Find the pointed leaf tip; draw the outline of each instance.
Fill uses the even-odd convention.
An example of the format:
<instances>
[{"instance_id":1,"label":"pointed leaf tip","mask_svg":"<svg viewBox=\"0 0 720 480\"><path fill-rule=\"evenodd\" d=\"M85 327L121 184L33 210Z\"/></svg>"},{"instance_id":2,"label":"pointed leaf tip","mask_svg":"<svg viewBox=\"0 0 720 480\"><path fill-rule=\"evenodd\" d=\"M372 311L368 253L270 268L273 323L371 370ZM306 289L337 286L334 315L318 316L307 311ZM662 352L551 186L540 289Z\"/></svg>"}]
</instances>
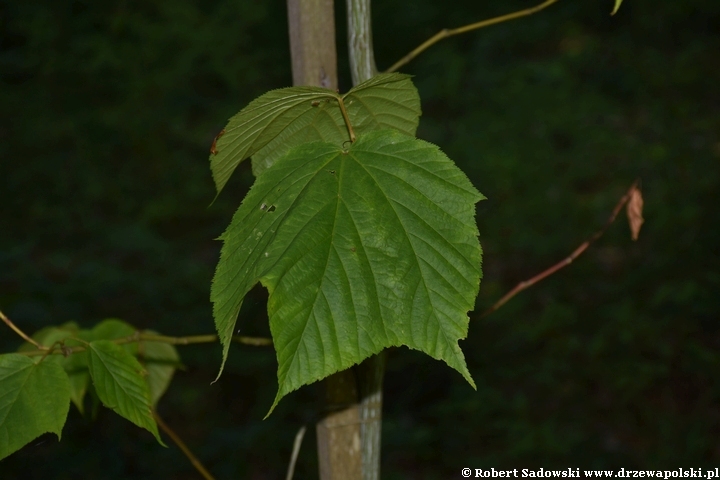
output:
<instances>
[{"instance_id":1,"label":"pointed leaf tip","mask_svg":"<svg viewBox=\"0 0 720 480\"><path fill-rule=\"evenodd\" d=\"M90 343L88 349L89 370L98 396L104 405L138 426L147 430L152 433L161 445L166 446L162 441L158 431L157 425L152 414L151 396L148 384L143 377L144 369L136 358L120 346L108 340L98 340Z\"/></svg>"}]
</instances>

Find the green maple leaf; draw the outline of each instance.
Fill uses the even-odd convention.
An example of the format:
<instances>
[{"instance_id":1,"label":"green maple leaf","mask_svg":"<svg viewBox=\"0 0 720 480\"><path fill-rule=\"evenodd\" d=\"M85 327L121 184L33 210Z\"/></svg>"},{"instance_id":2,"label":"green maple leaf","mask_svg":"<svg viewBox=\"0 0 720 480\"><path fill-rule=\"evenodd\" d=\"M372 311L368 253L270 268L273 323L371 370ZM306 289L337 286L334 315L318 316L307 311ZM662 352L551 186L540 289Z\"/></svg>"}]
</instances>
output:
<instances>
[{"instance_id":1,"label":"green maple leaf","mask_svg":"<svg viewBox=\"0 0 720 480\"><path fill-rule=\"evenodd\" d=\"M474 203L484 198L457 167L436 146L390 129L363 135L345 151L335 143L317 142L295 147L258 178L221 238L224 243L212 287L216 326L223 345L223 365L244 295L259 281L268 289L270 326L277 355L279 388L273 408L286 393L353 365L389 346L405 345L446 362L474 386L457 341L466 337L468 325L467 313L474 305L481 275L481 250L474 218Z\"/></svg>"}]
</instances>

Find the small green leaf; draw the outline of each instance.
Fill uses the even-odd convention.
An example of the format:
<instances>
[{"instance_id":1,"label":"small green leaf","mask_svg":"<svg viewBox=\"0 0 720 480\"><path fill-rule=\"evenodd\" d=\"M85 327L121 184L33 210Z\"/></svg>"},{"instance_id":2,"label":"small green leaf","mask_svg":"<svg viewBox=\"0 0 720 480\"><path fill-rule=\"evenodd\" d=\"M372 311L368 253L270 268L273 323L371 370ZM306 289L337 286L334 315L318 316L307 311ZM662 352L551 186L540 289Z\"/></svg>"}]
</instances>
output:
<instances>
[{"instance_id":1,"label":"small green leaf","mask_svg":"<svg viewBox=\"0 0 720 480\"><path fill-rule=\"evenodd\" d=\"M218 193L222 190L232 173L241 161L253 156L253 171L257 176L292 147L315 140L322 140L340 145L349 139L348 131L338 106L338 99L344 100L351 123L357 134L380 128L394 128L411 135L415 133L420 113L420 101L415 88L407 75L395 73L379 75L364 83L357 86L343 96L333 91L317 87L295 87L273 90L257 98L230 120L215 145L216 152L210 155L211 168Z\"/></svg>"},{"instance_id":2,"label":"small green leaf","mask_svg":"<svg viewBox=\"0 0 720 480\"><path fill-rule=\"evenodd\" d=\"M615 4L613 9L611 13L611 15L615 15L619 9L621 5L623 0L615 0Z\"/></svg>"},{"instance_id":3,"label":"small green leaf","mask_svg":"<svg viewBox=\"0 0 720 480\"><path fill-rule=\"evenodd\" d=\"M71 373L66 371L68 375L70 388L70 398L73 403L81 414L84 414L84 398L88 390L90 379L89 373L87 368Z\"/></svg>"},{"instance_id":4,"label":"small green leaf","mask_svg":"<svg viewBox=\"0 0 720 480\"><path fill-rule=\"evenodd\" d=\"M135 327L122 320L114 318L110 318L102 321L93 327L90 334L90 340L114 340L131 336L139 331ZM135 356L138 354L138 346L137 342L129 342L121 345L124 350Z\"/></svg>"},{"instance_id":5,"label":"small green leaf","mask_svg":"<svg viewBox=\"0 0 720 480\"><path fill-rule=\"evenodd\" d=\"M152 405L155 406L167 389L171 381L175 371L180 362L180 357L176 349L173 345L167 343L150 341L144 341L139 344L139 350L140 360L144 366L147 372L145 379L148 385L151 397ZM147 330L143 333L156 334L156 332Z\"/></svg>"},{"instance_id":6,"label":"small green leaf","mask_svg":"<svg viewBox=\"0 0 720 480\"><path fill-rule=\"evenodd\" d=\"M474 218L476 202L484 198L457 167L436 146L390 129L366 134L345 151L335 144L318 142L297 147L259 176L221 239L224 243L212 287L215 321L223 347L224 363L243 297L258 280L268 288L270 326L277 355L279 388L273 408L286 393L356 364L387 347L405 345L446 362L474 386L457 341L467 336L468 310L473 309L481 275L481 250Z\"/></svg>"},{"instance_id":7,"label":"small green leaf","mask_svg":"<svg viewBox=\"0 0 720 480\"><path fill-rule=\"evenodd\" d=\"M158 433L157 426L152 414L149 388L143 376L144 371L138 360L120 346L115 344L108 340L100 340L89 343L89 370L98 396L104 405L138 426L146 429L154 435L160 444L164 445Z\"/></svg>"},{"instance_id":8,"label":"small green leaf","mask_svg":"<svg viewBox=\"0 0 720 480\"><path fill-rule=\"evenodd\" d=\"M43 361L37 364L28 356L17 354L0 355L0 459L4 458L16 451L29 442L46 432L54 433L60 438L69 411L70 389L67 375L58 363Z\"/></svg>"}]
</instances>

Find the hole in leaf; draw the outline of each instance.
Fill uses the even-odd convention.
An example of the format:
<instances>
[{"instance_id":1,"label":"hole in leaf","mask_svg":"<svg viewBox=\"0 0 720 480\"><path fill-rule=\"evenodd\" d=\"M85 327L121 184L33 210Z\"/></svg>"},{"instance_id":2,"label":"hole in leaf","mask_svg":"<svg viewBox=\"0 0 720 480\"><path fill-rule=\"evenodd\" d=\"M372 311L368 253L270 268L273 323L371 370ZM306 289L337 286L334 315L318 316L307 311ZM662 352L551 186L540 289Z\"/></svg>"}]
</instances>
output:
<instances>
[{"instance_id":1,"label":"hole in leaf","mask_svg":"<svg viewBox=\"0 0 720 480\"><path fill-rule=\"evenodd\" d=\"M277 208L273 205L269 206L271 207L268 207L267 211L270 212L274 212L276 209Z\"/></svg>"}]
</instances>

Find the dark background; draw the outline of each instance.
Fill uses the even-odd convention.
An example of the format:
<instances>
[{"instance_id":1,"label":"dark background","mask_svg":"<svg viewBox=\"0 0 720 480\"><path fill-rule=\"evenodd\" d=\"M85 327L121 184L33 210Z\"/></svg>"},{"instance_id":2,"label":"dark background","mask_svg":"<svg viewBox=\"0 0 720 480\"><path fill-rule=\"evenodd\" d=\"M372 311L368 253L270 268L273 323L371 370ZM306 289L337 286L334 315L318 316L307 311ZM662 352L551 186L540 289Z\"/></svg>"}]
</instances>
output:
<instances>
[{"instance_id":1,"label":"dark background","mask_svg":"<svg viewBox=\"0 0 720 480\"><path fill-rule=\"evenodd\" d=\"M418 136L436 143L467 172L474 185L489 198L477 206L485 275L464 349L478 392L442 363L403 348L390 352L383 431L383 479L457 479L461 468L581 467L590 468L716 467L720 465L720 256L720 197L720 3L716 0L626 0L617 16L609 17L612 0L563 0L537 15L442 41L402 70L414 74L424 109ZM73 319L86 327L112 316L174 336L214 332L208 289L221 244L216 241L252 182L249 162L243 163L216 203L207 157L209 146L228 118L265 90L291 85L284 1L196 0L117 1L17 0L0 2L0 308L27 332ZM269 420L262 421L277 390L273 350L234 345L223 378L211 386L221 361L218 344L181 347L184 365L158 409L219 479L283 479L296 429L316 419L319 388L308 386L284 399ZM0 463L2 479L199 479L177 448L161 448L150 435L103 408L92 421L72 408L60 443L48 434ZM376 55L382 70L442 27L454 27L536 4L530 1L383 0L373 5ZM637 177L642 178L646 222L638 242L631 242L624 215L576 263L520 295L485 320L476 317L512 286L562 259L605 222L617 200ZM246 302L239 322L245 334L268 335L265 291L257 288ZM313 428L303 444L295 479L318 478ZM337 4L341 91L350 86L345 49L344 5ZM20 345L10 330L0 332L2 352Z\"/></svg>"}]
</instances>

